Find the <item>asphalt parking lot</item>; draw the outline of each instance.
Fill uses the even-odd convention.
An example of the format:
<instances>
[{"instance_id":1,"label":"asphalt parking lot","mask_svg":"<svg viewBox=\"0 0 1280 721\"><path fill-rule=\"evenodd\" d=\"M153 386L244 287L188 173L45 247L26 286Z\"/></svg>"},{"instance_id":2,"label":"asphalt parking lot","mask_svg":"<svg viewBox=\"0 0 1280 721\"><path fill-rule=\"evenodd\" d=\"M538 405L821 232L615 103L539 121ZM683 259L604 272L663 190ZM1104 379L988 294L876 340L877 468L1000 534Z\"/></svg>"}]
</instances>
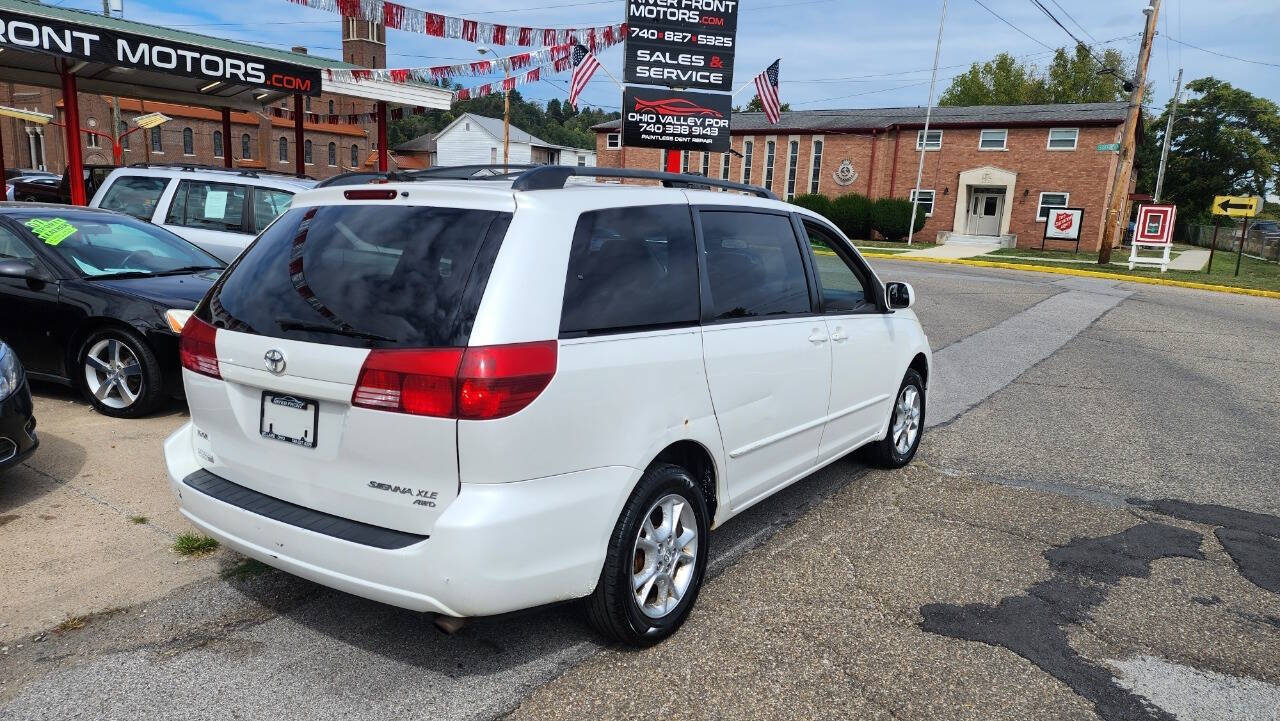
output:
<instances>
[{"instance_id":1,"label":"asphalt parking lot","mask_svg":"<svg viewBox=\"0 0 1280 721\"><path fill-rule=\"evenodd\" d=\"M168 495L159 443L185 416L180 404L141 422L98 417L66 390L35 387L43 448L23 466L0 478L0 531L9 547L0 582L0 717L19 719L611 718L1176 719L1280 719L1280 301L1024 272L880 261L881 276L913 282L937 363L921 456L897 472L868 471L853 458L827 468L730 522L712 537L711 577L688 624L673 639L646 651L601 646L570 605L474 621L454 636L444 636L423 616L344 595L277 572L243 565L228 551L188 560L169 551L174 535L188 529Z\"/></svg>"}]
</instances>

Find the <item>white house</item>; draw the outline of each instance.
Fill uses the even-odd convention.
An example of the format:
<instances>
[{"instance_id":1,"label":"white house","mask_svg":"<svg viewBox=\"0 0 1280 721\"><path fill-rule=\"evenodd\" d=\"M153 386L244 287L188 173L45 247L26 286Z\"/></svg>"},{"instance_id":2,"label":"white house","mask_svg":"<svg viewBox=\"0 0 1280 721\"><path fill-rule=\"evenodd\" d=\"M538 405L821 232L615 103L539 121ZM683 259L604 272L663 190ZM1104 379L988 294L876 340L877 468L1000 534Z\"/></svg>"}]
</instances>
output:
<instances>
[{"instance_id":1,"label":"white house","mask_svg":"<svg viewBox=\"0 0 1280 721\"><path fill-rule=\"evenodd\" d=\"M503 119L464 113L443 130L433 136L424 135L397 147L396 152L428 155L430 167L481 164L499 164L503 162ZM543 140L511 124L509 134L509 164L540 164L596 166L596 152L592 150L556 145Z\"/></svg>"}]
</instances>

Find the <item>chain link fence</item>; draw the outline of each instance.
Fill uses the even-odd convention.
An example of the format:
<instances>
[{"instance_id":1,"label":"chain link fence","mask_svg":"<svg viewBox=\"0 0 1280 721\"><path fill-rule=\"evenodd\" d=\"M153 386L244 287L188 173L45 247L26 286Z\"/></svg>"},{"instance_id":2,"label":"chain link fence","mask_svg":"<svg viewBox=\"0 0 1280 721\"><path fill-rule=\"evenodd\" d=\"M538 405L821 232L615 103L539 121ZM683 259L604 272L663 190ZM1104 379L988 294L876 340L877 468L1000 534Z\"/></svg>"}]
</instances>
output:
<instances>
[{"instance_id":1,"label":"chain link fence","mask_svg":"<svg viewBox=\"0 0 1280 721\"><path fill-rule=\"evenodd\" d=\"M1260 229L1250 229L1243 240L1244 244L1244 254L1267 261L1280 262L1280 228L1270 225ZM1241 228L1238 221L1229 225L1225 223L1219 228L1215 250L1235 252L1239 249L1241 241ZM1214 225L1191 224L1186 226L1183 241L1196 246L1207 248L1213 245Z\"/></svg>"}]
</instances>

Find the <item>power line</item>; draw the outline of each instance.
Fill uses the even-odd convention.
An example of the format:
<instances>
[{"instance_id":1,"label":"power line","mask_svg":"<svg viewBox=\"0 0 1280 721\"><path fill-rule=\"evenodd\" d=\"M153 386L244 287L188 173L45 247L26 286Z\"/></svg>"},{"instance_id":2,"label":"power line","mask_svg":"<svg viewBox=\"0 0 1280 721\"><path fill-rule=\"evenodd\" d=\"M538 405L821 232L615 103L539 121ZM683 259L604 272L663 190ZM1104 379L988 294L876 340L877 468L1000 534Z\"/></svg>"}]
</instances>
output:
<instances>
[{"instance_id":1,"label":"power line","mask_svg":"<svg viewBox=\"0 0 1280 721\"><path fill-rule=\"evenodd\" d=\"M972 0L976 3L990 14L1029 39L1051 51L1057 50L1035 37L1031 35L997 13L980 0Z\"/></svg>"},{"instance_id":2,"label":"power line","mask_svg":"<svg viewBox=\"0 0 1280 721\"><path fill-rule=\"evenodd\" d=\"M1069 19L1087 36L1097 44L1096 38L1077 20L1056 0L1050 0L1053 4L1061 10L1065 16Z\"/></svg>"},{"instance_id":3,"label":"power line","mask_svg":"<svg viewBox=\"0 0 1280 721\"><path fill-rule=\"evenodd\" d=\"M1189 48L1221 57L1247 63L1271 67L1276 67L1280 68L1280 63L1271 62L1245 58L1228 54L1205 48L1171 37L1166 37L1167 40Z\"/></svg>"}]
</instances>

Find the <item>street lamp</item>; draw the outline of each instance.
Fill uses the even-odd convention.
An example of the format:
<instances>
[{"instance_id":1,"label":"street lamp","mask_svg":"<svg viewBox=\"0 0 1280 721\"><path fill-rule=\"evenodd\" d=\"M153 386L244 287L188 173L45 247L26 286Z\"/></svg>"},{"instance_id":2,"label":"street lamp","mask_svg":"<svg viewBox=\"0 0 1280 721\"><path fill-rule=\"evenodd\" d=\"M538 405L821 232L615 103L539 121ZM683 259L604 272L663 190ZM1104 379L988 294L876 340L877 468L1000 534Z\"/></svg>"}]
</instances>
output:
<instances>
[{"instance_id":1,"label":"street lamp","mask_svg":"<svg viewBox=\"0 0 1280 721\"><path fill-rule=\"evenodd\" d=\"M509 92L506 88L506 81L510 79L509 65L504 71L504 93L503 136L503 158L504 174L508 171L509 159L509 149L510 107ZM476 51L482 56L490 52L489 48L485 46L479 46Z\"/></svg>"}]
</instances>

